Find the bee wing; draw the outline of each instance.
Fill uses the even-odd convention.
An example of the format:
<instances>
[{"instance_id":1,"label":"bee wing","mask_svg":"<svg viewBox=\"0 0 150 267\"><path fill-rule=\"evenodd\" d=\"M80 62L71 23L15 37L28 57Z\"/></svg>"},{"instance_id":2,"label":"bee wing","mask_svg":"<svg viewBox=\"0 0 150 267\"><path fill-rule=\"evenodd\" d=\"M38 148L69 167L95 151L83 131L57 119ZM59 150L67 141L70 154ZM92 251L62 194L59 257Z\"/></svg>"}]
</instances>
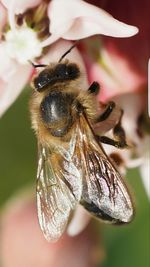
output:
<instances>
[{"instance_id":1,"label":"bee wing","mask_svg":"<svg viewBox=\"0 0 150 267\"><path fill-rule=\"evenodd\" d=\"M85 208L99 218L108 221L112 223L125 223L130 221L133 215L133 205L125 183L123 181L121 176L117 170L110 161L109 159L96 139L92 129L83 114L80 118L79 132L80 138L80 144L82 144L81 155L82 163L84 172L83 185L83 189L81 203Z\"/></svg>"},{"instance_id":2,"label":"bee wing","mask_svg":"<svg viewBox=\"0 0 150 267\"><path fill-rule=\"evenodd\" d=\"M82 190L82 185L80 171L74 164L73 161L74 156L76 147L76 136L74 135L68 145L67 150L60 146L55 153L50 151L50 149L39 144L39 158L37 180L37 205L39 222L44 235L47 240L52 242L57 240L61 236L64 231L68 221L71 210L75 208L76 204L80 201ZM77 160L77 166L79 161Z\"/></svg>"}]
</instances>

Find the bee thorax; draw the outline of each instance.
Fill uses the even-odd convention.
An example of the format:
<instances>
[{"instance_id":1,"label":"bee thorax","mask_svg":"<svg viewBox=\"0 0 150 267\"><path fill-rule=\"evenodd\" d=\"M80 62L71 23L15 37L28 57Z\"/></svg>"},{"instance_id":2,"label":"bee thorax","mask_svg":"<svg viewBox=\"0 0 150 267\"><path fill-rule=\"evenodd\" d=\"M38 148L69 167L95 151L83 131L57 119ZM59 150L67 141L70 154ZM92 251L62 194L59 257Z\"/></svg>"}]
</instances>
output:
<instances>
[{"instance_id":1,"label":"bee thorax","mask_svg":"<svg viewBox=\"0 0 150 267\"><path fill-rule=\"evenodd\" d=\"M44 123L49 129L52 135L57 136L59 137L64 135L68 130L71 127L73 119L72 120L71 110L72 96L68 94L64 94L60 92L51 92L50 94L45 97L41 104L40 109L42 119Z\"/></svg>"}]
</instances>

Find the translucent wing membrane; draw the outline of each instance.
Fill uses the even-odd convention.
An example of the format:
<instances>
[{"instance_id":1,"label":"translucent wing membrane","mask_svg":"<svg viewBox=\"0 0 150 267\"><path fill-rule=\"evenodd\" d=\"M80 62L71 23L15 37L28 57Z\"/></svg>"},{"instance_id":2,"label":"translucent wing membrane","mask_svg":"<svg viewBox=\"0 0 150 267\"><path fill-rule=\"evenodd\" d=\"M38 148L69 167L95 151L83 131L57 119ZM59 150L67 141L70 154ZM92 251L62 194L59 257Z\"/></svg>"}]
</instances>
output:
<instances>
[{"instance_id":1,"label":"translucent wing membrane","mask_svg":"<svg viewBox=\"0 0 150 267\"><path fill-rule=\"evenodd\" d=\"M39 145L39 159L37 181L37 204L39 221L40 225L45 237L49 241L55 241L61 236L64 231L68 221L71 210L75 208L76 204L80 201L82 190L82 185L80 168L75 167L79 165L79 160L76 156L76 133L68 144L66 148L58 146L55 152L51 152L49 148L45 148ZM74 161L77 161L75 166Z\"/></svg>"},{"instance_id":2,"label":"translucent wing membrane","mask_svg":"<svg viewBox=\"0 0 150 267\"><path fill-rule=\"evenodd\" d=\"M99 218L114 223L125 223L131 220L133 213L133 208L129 193L119 173L112 164L97 141L93 132L85 116L81 114L72 131L72 136L70 140L50 149L39 144L39 157L37 181L37 199L38 215L41 228L45 236L48 241L56 241L61 236L65 229L71 212L79 201L89 212L90 212Z\"/></svg>"},{"instance_id":3,"label":"translucent wing membrane","mask_svg":"<svg viewBox=\"0 0 150 267\"><path fill-rule=\"evenodd\" d=\"M133 207L130 196L126 187L119 173L112 164L97 141L85 117L81 115L80 120L79 131L81 151L82 165L84 174L83 181L83 187L82 198L81 202L85 208L99 218L114 223L125 223L130 221L133 215Z\"/></svg>"}]
</instances>

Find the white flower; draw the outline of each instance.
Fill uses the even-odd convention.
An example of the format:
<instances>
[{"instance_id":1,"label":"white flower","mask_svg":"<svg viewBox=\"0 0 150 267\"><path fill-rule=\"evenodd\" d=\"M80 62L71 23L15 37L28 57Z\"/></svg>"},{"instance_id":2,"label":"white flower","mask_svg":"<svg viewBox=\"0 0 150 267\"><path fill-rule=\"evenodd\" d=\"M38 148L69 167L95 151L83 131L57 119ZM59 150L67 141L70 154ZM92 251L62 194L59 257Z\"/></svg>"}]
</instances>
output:
<instances>
[{"instance_id":1,"label":"white flower","mask_svg":"<svg viewBox=\"0 0 150 267\"><path fill-rule=\"evenodd\" d=\"M6 33L5 37L5 41L6 53L7 51L9 57L14 59L20 63L21 64L27 64L28 59L29 60L32 60L37 57L41 55L42 51L41 44L40 46L40 41L37 37L37 35L35 31L30 28L26 26L24 26L15 30L11 30Z\"/></svg>"}]
</instances>

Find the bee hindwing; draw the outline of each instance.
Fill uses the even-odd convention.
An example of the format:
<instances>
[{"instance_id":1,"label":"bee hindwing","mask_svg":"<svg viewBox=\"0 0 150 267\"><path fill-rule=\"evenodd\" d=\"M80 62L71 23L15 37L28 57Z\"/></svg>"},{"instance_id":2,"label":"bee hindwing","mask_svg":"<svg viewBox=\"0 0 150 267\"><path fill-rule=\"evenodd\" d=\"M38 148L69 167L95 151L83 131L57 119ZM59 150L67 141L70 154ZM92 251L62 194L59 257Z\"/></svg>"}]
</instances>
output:
<instances>
[{"instance_id":1,"label":"bee hindwing","mask_svg":"<svg viewBox=\"0 0 150 267\"><path fill-rule=\"evenodd\" d=\"M45 237L49 241L55 241L61 236L65 229L71 212L75 207L80 200L82 191L82 183L80 170L75 166L74 162L74 158L76 142L76 138L75 135L70 142L67 150L62 147L58 147L56 153L51 153L50 149L43 147L40 143L39 148L39 161L38 165L37 186L37 200L38 216L40 225ZM76 164L78 165L78 160L76 158Z\"/></svg>"}]
</instances>

